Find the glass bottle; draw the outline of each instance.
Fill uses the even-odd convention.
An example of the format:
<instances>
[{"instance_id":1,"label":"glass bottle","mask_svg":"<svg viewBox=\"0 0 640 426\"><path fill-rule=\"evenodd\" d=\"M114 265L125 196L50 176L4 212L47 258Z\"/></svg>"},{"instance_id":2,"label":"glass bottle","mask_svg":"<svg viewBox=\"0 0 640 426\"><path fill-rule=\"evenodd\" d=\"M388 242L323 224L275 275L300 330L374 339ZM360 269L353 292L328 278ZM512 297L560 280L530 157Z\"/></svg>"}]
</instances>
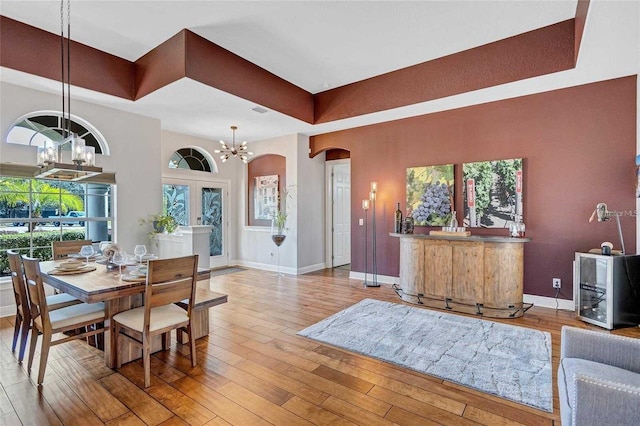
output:
<instances>
[{"instance_id":1,"label":"glass bottle","mask_svg":"<svg viewBox=\"0 0 640 426\"><path fill-rule=\"evenodd\" d=\"M456 211L453 211L452 214L449 226L449 231L452 232L456 232L458 227L458 223L456 215Z\"/></svg>"},{"instance_id":2,"label":"glass bottle","mask_svg":"<svg viewBox=\"0 0 640 426\"><path fill-rule=\"evenodd\" d=\"M395 212L395 225L394 232L397 233L402 233L402 213L400 209L400 203L397 203L397 209Z\"/></svg>"}]
</instances>

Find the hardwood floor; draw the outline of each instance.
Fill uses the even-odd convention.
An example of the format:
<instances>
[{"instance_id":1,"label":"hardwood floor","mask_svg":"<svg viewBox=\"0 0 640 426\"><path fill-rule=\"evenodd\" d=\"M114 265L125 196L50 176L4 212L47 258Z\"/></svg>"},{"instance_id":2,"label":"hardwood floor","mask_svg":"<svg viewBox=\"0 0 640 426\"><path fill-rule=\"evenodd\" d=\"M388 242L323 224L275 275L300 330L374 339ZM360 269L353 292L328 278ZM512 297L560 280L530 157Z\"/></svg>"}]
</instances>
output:
<instances>
[{"instance_id":1,"label":"hardwood floor","mask_svg":"<svg viewBox=\"0 0 640 426\"><path fill-rule=\"evenodd\" d=\"M573 313L534 307L521 319L500 321L550 332L553 340L554 414L547 413L376 360L297 337L296 332L365 298L373 298L401 303L388 284L378 288L363 288L362 281L348 280L348 271L339 269L279 278L272 273L250 270L210 278L211 290L228 294L229 302L211 309L211 334L197 341L197 366L191 369L188 347L172 342L171 350L153 355L151 388L145 389L141 362L126 363L118 372L105 367L101 352L77 340L52 348L43 387L34 386L37 368L29 376L10 351L14 318L0 318L0 424L44 425L48 424L83 425L158 425L255 425L332 424L389 425L475 424L494 425L559 425L559 417L555 376L559 354L560 327L565 324L600 330L575 319ZM640 337L640 328L616 329L616 334Z\"/></svg>"}]
</instances>

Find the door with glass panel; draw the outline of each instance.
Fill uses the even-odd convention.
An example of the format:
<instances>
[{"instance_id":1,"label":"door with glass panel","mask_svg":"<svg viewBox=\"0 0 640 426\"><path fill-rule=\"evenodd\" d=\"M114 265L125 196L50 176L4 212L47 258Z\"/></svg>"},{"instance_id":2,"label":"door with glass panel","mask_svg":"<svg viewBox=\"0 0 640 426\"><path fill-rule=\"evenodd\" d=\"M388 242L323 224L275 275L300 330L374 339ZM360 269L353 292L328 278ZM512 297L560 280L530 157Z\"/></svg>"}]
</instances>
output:
<instances>
[{"instance_id":1,"label":"door with glass panel","mask_svg":"<svg viewBox=\"0 0 640 426\"><path fill-rule=\"evenodd\" d=\"M226 199L228 192L228 184L224 182L216 182L181 179L165 179L163 186L163 196L164 210L176 219L180 226L207 225L212 227L209 237L209 245L210 267L226 266L228 262L228 251L226 245L227 224Z\"/></svg>"},{"instance_id":2,"label":"door with glass panel","mask_svg":"<svg viewBox=\"0 0 640 426\"><path fill-rule=\"evenodd\" d=\"M210 262L210 267L219 267L228 265L228 250L226 246L227 242L226 234L228 221L225 207L228 190L228 185L224 183L198 182L199 205L197 211L203 225L207 225L213 227L209 236Z\"/></svg>"}]
</instances>

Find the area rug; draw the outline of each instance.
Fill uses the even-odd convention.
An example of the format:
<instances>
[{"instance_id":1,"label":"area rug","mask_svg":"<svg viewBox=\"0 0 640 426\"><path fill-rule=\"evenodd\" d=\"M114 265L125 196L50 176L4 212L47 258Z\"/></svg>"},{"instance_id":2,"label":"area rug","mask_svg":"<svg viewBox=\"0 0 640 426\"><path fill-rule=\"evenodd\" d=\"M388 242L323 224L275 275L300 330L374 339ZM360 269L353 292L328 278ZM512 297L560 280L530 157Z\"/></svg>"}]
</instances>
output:
<instances>
[{"instance_id":1,"label":"area rug","mask_svg":"<svg viewBox=\"0 0 640 426\"><path fill-rule=\"evenodd\" d=\"M299 335L351 351L399 365L422 373L434 376L552 413L551 337L549 333L526 328L383 301L365 299L360 302L299 332Z\"/></svg>"},{"instance_id":2,"label":"area rug","mask_svg":"<svg viewBox=\"0 0 640 426\"><path fill-rule=\"evenodd\" d=\"M211 277L229 274L232 273L244 271L246 270L246 268L238 267L225 267L225 268L210 270L210 275Z\"/></svg>"}]
</instances>

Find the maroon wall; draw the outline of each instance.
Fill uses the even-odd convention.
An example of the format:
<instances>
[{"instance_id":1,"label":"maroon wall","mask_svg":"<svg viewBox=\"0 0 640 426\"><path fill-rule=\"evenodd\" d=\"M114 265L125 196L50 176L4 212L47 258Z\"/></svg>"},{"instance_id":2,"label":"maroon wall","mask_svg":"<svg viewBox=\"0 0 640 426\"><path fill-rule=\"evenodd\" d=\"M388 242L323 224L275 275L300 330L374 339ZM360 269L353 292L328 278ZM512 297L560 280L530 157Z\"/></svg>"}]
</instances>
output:
<instances>
[{"instance_id":1,"label":"maroon wall","mask_svg":"<svg viewBox=\"0 0 640 426\"><path fill-rule=\"evenodd\" d=\"M501 101L316 136L310 139L312 156L328 148L348 149L351 154L352 192L352 271L363 271L363 228L357 225L362 216L361 200L368 197L370 181L378 181L377 224L378 274L399 276L399 240L387 235L393 228L393 215L397 201L406 204L405 175L407 167L456 163L456 209L462 211L461 163L514 158L524 158L524 219L531 242L525 244L525 293L546 296L554 296L551 283L553 276L563 279L561 297L572 299L572 263L575 252L597 247L606 240L619 247L615 222L589 223L588 219L598 202L606 202L611 210L635 211L636 97L636 75L613 80ZM635 253L635 218L621 217L627 253ZM474 234L507 235L507 230L471 229ZM429 232L429 228L416 228L417 233Z\"/></svg>"}]
</instances>

